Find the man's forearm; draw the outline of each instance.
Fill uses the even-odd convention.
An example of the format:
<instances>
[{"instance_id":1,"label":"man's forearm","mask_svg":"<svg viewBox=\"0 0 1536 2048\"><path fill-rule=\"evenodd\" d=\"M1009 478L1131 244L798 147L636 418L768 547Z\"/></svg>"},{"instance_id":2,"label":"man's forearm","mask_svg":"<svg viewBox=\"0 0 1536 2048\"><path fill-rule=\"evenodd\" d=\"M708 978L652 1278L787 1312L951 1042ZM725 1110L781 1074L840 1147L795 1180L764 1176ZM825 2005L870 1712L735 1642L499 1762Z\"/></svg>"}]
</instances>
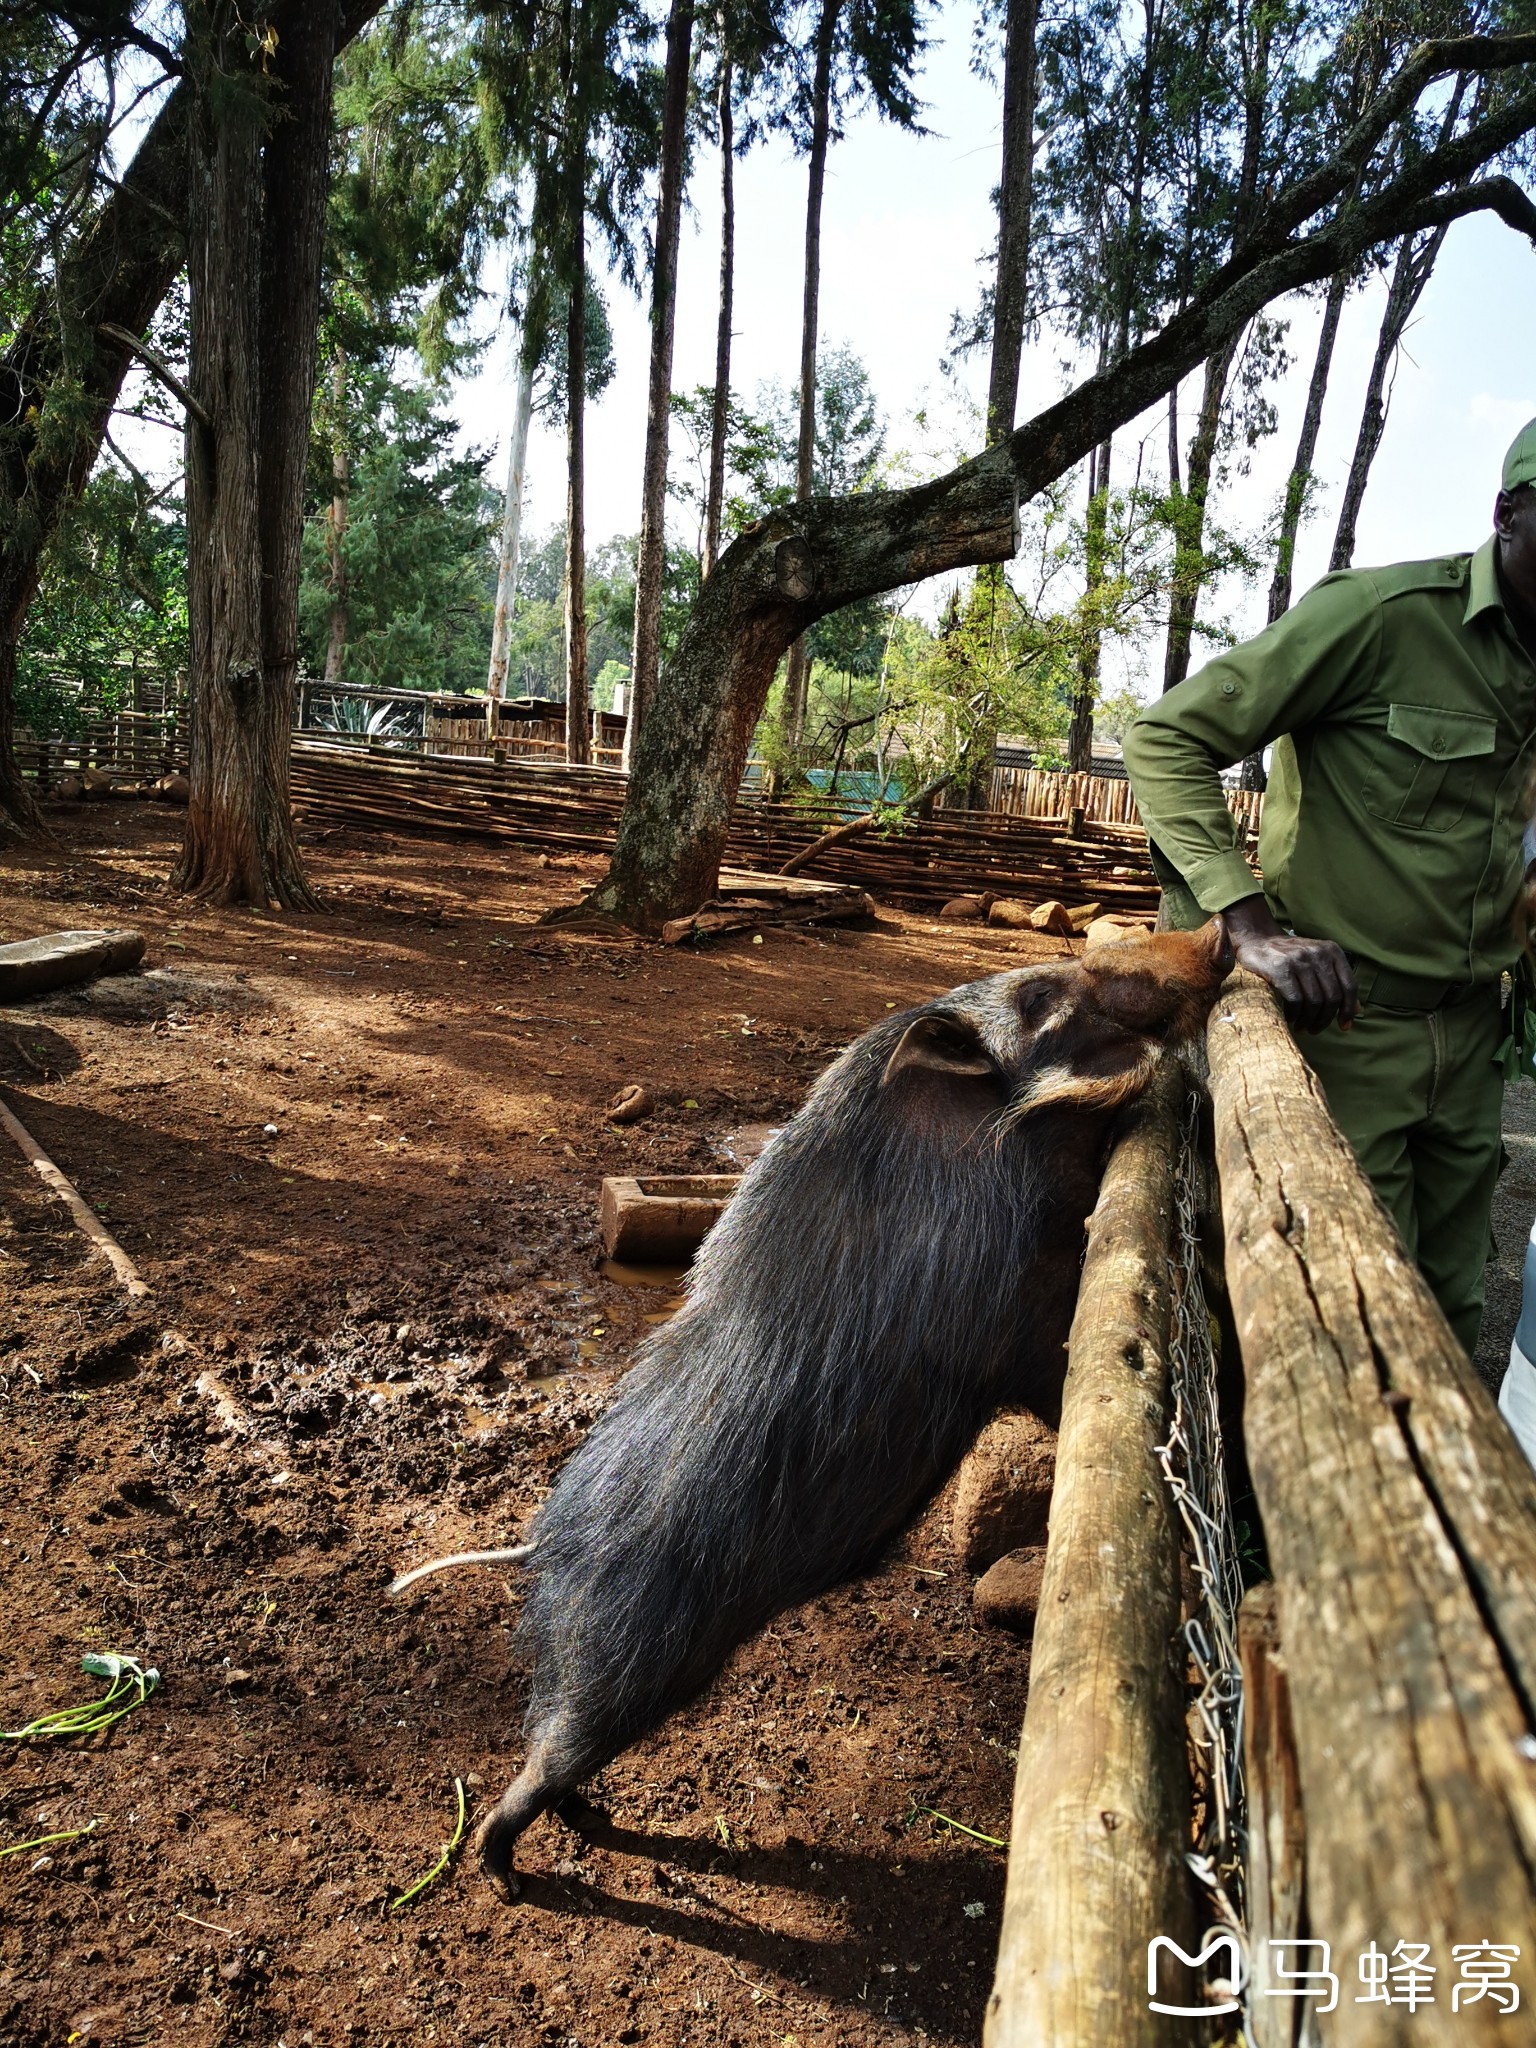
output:
<instances>
[{"instance_id":1,"label":"man's forearm","mask_svg":"<svg viewBox=\"0 0 1536 2048\"><path fill-rule=\"evenodd\" d=\"M1123 744L1127 770L1142 818L1152 838L1183 878L1202 910L1212 915L1252 894L1257 884L1252 870L1240 849L1238 829L1227 804L1217 762L1198 739L1179 726L1144 718L1131 727Z\"/></svg>"}]
</instances>

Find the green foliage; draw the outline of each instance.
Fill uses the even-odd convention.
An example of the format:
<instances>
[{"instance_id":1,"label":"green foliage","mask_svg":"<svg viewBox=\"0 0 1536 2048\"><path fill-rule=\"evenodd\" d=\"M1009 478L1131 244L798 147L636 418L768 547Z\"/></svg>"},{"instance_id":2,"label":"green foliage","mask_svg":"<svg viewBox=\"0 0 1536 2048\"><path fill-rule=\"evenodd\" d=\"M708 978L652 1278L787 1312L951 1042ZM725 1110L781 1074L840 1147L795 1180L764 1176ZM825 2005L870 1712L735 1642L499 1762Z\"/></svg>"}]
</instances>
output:
<instances>
[{"instance_id":1,"label":"green foliage","mask_svg":"<svg viewBox=\"0 0 1536 2048\"><path fill-rule=\"evenodd\" d=\"M483 114L479 76L461 20L431 6L391 11L348 47L339 65L335 97L338 164L329 202L324 354L342 351L353 361L379 363L401 345L414 348L430 376L461 366L475 351L463 336L463 321L481 299L480 276L489 249L515 226L515 161Z\"/></svg>"},{"instance_id":2,"label":"green foliage","mask_svg":"<svg viewBox=\"0 0 1536 2048\"><path fill-rule=\"evenodd\" d=\"M82 497L60 523L45 552L40 586L29 613L20 647L15 701L17 723L42 733L69 733L84 715L132 706L136 676L168 680L186 666L185 531L178 505L154 500L116 467L106 467L92 479Z\"/></svg>"},{"instance_id":3,"label":"green foliage","mask_svg":"<svg viewBox=\"0 0 1536 2048\"><path fill-rule=\"evenodd\" d=\"M518 593L509 632L508 695L564 699L564 608L565 530L561 524L529 547L520 568ZM627 680L633 639L636 542L632 537L614 537L586 554L586 607L591 700L596 709L611 710L615 686ZM664 661L672 652L698 589L698 565L690 551L669 546L663 590L662 643Z\"/></svg>"},{"instance_id":4,"label":"green foliage","mask_svg":"<svg viewBox=\"0 0 1536 2048\"><path fill-rule=\"evenodd\" d=\"M1094 713L1095 736L1122 745L1127 731L1145 707L1144 700L1128 687L1122 687L1118 690L1101 696Z\"/></svg>"},{"instance_id":5,"label":"green foliage","mask_svg":"<svg viewBox=\"0 0 1536 2048\"><path fill-rule=\"evenodd\" d=\"M489 654L494 595L492 540L500 503L485 481L486 455L451 453L456 424L438 408L432 387L403 383L377 367L360 373L349 384L347 430L353 452L343 557L346 574L348 618L345 681L391 687L453 692L481 688ZM323 672L331 601L323 508L330 495L330 478L318 448L313 453L300 597L300 632L305 665L314 673Z\"/></svg>"}]
</instances>

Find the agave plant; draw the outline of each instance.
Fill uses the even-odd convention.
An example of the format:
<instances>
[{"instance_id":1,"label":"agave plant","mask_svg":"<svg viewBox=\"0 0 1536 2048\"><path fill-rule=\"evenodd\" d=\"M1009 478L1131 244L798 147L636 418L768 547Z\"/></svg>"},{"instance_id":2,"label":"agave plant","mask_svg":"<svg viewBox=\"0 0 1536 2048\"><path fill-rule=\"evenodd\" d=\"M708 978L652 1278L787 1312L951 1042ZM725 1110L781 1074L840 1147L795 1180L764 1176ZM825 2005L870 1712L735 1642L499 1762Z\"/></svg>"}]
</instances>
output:
<instances>
[{"instance_id":1,"label":"agave plant","mask_svg":"<svg viewBox=\"0 0 1536 2048\"><path fill-rule=\"evenodd\" d=\"M411 736L415 729L411 713L407 708L387 703L371 704L367 699L351 696L318 697L310 704L313 727L318 730L360 735L371 739Z\"/></svg>"}]
</instances>

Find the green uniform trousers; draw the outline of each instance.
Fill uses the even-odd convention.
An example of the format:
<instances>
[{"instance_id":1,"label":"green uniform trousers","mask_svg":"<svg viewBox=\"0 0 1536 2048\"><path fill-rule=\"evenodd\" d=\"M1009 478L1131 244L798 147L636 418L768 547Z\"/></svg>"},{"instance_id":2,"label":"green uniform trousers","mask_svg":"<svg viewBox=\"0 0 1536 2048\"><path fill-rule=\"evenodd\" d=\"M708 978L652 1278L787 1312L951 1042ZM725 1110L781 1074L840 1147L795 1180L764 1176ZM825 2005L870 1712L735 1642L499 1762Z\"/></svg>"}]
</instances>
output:
<instances>
[{"instance_id":1,"label":"green uniform trousers","mask_svg":"<svg viewBox=\"0 0 1536 2048\"><path fill-rule=\"evenodd\" d=\"M1353 1149L1466 1352L1475 1351L1482 1314L1492 1198L1501 1163L1503 1072L1494 1057L1506 1030L1496 982L1436 1009L1412 1011L1366 1003L1348 1034L1333 1027L1297 1041L1322 1086L1332 1115Z\"/></svg>"}]
</instances>

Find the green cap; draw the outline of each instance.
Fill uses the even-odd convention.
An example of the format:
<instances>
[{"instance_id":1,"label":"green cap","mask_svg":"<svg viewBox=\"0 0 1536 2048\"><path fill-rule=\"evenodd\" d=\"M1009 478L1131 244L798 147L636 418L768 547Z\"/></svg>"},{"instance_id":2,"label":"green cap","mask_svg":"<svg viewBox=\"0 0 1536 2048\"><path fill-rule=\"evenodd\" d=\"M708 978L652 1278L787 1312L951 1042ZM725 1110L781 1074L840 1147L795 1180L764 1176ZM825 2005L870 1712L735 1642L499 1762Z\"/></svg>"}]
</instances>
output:
<instances>
[{"instance_id":1,"label":"green cap","mask_svg":"<svg viewBox=\"0 0 1536 2048\"><path fill-rule=\"evenodd\" d=\"M1536 419L1523 427L1509 448L1504 459L1502 475L1502 489L1508 493L1522 486L1536 484Z\"/></svg>"}]
</instances>

